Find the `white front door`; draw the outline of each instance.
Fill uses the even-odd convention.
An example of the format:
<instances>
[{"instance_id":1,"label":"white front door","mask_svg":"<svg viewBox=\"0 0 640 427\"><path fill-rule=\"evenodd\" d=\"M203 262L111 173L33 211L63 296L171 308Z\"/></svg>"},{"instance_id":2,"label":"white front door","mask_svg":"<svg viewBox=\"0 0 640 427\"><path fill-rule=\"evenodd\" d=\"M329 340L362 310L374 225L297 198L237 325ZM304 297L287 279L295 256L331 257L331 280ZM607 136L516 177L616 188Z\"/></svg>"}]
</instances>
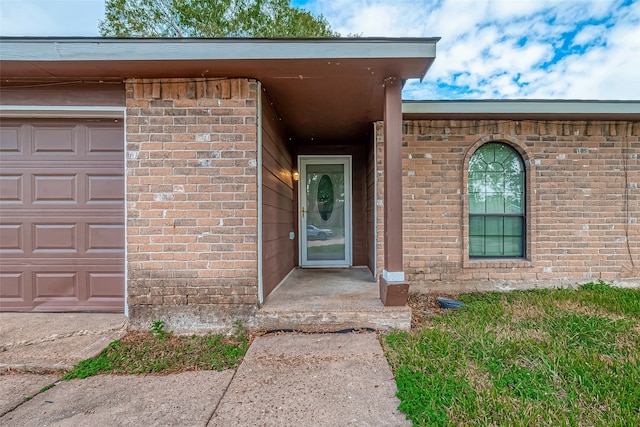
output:
<instances>
[{"instance_id":1,"label":"white front door","mask_svg":"<svg viewBox=\"0 0 640 427\"><path fill-rule=\"evenodd\" d=\"M350 267L351 260L351 156L299 156L298 160L300 176L299 191L299 206L300 266L305 267Z\"/></svg>"}]
</instances>

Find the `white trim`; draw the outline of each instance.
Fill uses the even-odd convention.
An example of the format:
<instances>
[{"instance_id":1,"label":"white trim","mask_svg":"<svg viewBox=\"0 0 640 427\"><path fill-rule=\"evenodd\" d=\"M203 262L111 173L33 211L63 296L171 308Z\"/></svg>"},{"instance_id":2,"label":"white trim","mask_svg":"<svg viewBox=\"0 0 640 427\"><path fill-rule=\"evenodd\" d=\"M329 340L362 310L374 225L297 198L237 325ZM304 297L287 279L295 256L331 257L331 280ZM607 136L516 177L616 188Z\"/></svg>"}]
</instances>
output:
<instances>
[{"instance_id":1,"label":"white trim","mask_svg":"<svg viewBox=\"0 0 640 427\"><path fill-rule=\"evenodd\" d=\"M262 239L263 239L262 216L263 216L262 205L263 198L262 191L262 125L263 118L262 111L262 86L260 81L257 81L257 88L257 151L256 155L257 181L257 247L258 291L258 301L261 305L264 301L263 276L263 264L262 260L263 248Z\"/></svg>"},{"instance_id":2,"label":"white trim","mask_svg":"<svg viewBox=\"0 0 640 427\"><path fill-rule=\"evenodd\" d=\"M390 272L383 268L383 272L382 276L385 281L390 282L403 282L405 281L405 277L404 272Z\"/></svg>"},{"instance_id":3,"label":"white trim","mask_svg":"<svg viewBox=\"0 0 640 427\"><path fill-rule=\"evenodd\" d=\"M562 114L593 114L606 115L629 114L640 114L640 101L634 101L553 100L552 100L470 100L466 101L403 101L402 106L402 114L543 114L547 115Z\"/></svg>"},{"instance_id":4,"label":"white trim","mask_svg":"<svg viewBox=\"0 0 640 427\"><path fill-rule=\"evenodd\" d=\"M174 39L119 39L97 38L2 38L0 44L0 57L5 61L36 62L76 61L119 61L208 60L337 59L344 58L435 58L437 38L405 38L299 39L198 39L194 38Z\"/></svg>"},{"instance_id":5,"label":"white trim","mask_svg":"<svg viewBox=\"0 0 640 427\"><path fill-rule=\"evenodd\" d=\"M123 174L124 172L124 193L124 247L124 314L129 318L128 295L128 248L127 241L128 219L127 174L127 118L126 111L123 111L123 139L124 145L123 149L124 163Z\"/></svg>"},{"instance_id":6,"label":"white trim","mask_svg":"<svg viewBox=\"0 0 640 427\"><path fill-rule=\"evenodd\" d=\"M47 106L25 105L0 105L0 117L7 118L103 118L125 118L126 107L114 106Z\"/></svg>"},{"instance_id":7,"label":"white trim","mask_svg":"<svg viewBox=\"0 0 640 427\"><path fill-rule=\"evenodd\" d=\"M298 190L299 209L298 209L299 263L301 267L348 267L352 266L353 253L352 216L353 218L352 199L352 155L300 155L298 158L298 168L300 175ZM304 181L306 178L306 167L307 163L314 164L323 163L340 164L345 167L345 175L344 179L345 191L345 203L344 207L345 223L345 261L310 261L306 259L306 222L300 218L300 207L303 206L306 199L306 194L303 195Z\"/></svg>"}]
</instances>

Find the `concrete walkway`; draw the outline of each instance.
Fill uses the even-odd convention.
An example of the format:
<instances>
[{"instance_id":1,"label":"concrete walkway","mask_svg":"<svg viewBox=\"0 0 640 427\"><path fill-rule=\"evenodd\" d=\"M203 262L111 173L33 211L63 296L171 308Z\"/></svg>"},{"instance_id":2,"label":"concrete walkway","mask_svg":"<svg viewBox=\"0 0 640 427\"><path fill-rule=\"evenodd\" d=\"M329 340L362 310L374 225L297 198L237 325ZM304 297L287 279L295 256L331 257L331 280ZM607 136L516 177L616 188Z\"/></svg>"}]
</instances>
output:
<instances>
[{"instance_id":1,"label":"concrete walkway","mask_svg":"<svg viewBox=\"0 0 640 427\"><path fill-rule=\"evenodd\" d=\"M0 353L0 362L4 360L4 373L0 369L0 426L70 426L85 425L148 426L327 426L332 425L375 426L396 426L411 425L397 409L399 402L395 396L396 388L393 376L384 356L376 334L287 334L263 336L255 339L238 370L188 372L172 375L122 376L102 375L80 380L58 381L60 375L46 373L46 347L39 347L45 354L31 351L28 347L48 343L55 349L49 368L62 366L60 360L70 363L72 356L63 354L59 338L77 356L74 349L87 348L97 354L106 343L102 345L104 335L118 331L117 322L103 324L92 331L86 328L87 323L76 320L76 332L84 330L84 334L68 332L44 340L33 335L27 340L8 339L13 333L6 327L0 327L0 345L6 349ZM7 360L17 358L26 367L39 366L40 374L17 372L14 368L7 370ZM85 343L85 337L94 337L94 344ZM38 363L30 363L29 358L39 359ZM26 352L18 357L20 347ZM81 344L73 345L75 339Z\"/></svg>"},{"instance_id":2,"label":"concrete walkway","mask_svg":"<svg viewBox=\"0 0 640 427\"><path fill-rule=\"evenodd\" d=\"M124 314L101 313L0 313L0 371L15 370L38 372L48 372L71 368L80 361L97 355L112 341L122 337L126 332L128 321Z\"/></svg>"},{"instance_id":3,"label":"concrete walkway","mask_svg":"<svg viewBox=\"0 0 640 427\"><path fill-rule=\"evenodd\" d=\"M258 338L254 341L208 425L215 426L392 426L412 425L396 409L400 401L395 397L396 387L394 379L375 334L358 334L296 335L287 334Z\"/></svg>"}]
</instances>

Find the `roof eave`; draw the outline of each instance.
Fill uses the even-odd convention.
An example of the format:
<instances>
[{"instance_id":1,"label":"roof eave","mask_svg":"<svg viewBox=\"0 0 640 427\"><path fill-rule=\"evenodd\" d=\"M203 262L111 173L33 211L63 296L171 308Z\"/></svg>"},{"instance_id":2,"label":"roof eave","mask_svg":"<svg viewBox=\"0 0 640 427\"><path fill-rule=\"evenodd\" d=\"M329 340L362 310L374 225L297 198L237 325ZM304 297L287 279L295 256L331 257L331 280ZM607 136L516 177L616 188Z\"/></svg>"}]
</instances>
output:
<instances>
[{"instance_id":1,"label":"roof eave","mask_svg":"<svg viewBox=\"0 0 640 427\"><path fill-rule=\"evenodd\" d=\"M507 119L560 119L583 120L608 119L633 120L640 120L640 101L594 100L471 100L467 101L403 101L403 118L408 119L494 119L498 118Z\"/></svg>"},{"instance_id":2,"label":"roof eave","mask_svg":"<svg viewBox=\"0 0 640 427\"><path fill-rule=\"evenodd\" d=\"M2 37L0 41L0 57L5 61L125 61L130 60L143 61L223 59L239 60L308 59L373 58L435 58L435 48L438 38L393 39L383 38L334 38L312 39L204 39L200 38L164 39L81 38L24 38Z\"/></svg>"}]
</instances>

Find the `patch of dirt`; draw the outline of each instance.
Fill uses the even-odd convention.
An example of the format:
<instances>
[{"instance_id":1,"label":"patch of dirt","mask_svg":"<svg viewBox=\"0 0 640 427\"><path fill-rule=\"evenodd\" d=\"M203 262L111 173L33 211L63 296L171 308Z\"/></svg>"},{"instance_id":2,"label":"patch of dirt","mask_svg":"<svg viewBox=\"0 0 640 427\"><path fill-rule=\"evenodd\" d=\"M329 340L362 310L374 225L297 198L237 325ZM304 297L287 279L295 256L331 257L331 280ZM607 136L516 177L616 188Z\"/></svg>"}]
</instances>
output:
<instances>
[{"instance_id":1,"label":"patch of dirt","mask_svg":"<svg viewBox=\"0 0 640 427\"><path fill-rule=\"evenodd\" d=\"M22 368L6 368L2 367L4 368L0 368L0 376L17 375L33 374L34 375L54 375L63 376L68 371L57 369L43 369L26 367Z\"/></svg>"},{"instance_id":2,"label":"patch of dirt","mask_svg":"<svg viewBox=\"0 0 640 427\"><path fill-rule=\"evenodd\" d=\"M516 300L508 304L504 304L505 309L507 313L511 316L511 321L515 323L527 320L535 319L539 319L545 316L544 311L537 307L533 304L526 301Z\"/></svg>"},{"instance_id":3,"label":"patch of dirt","mask_svg":"<svg viewBox=\"0 0 640 427\"><path fill-rule=\"evenodd\" d=\"M554 304L558 309L572 313L588 316L599 316L608 318L612 320L617 320L624 319L625 316L608 312L605 309L591 306L568 300L562 301L555 301Z\"/></svg>"},{"instance_id":4,"label":"patch of dirt","mask_svg":"<svg viewBox=\"0 0 640 427\"><path fill-rule=\"evenodd\" d=\"M428 324L434 317L446 315L456 310L454 309L445 309L441 308L437 300L438 297L457 299L457 295L438 293L433 293L429 294L411 294L408 299L408 304L412 311L411 329L414 329L422 327Z\"/></svg>"}]
</instances>

